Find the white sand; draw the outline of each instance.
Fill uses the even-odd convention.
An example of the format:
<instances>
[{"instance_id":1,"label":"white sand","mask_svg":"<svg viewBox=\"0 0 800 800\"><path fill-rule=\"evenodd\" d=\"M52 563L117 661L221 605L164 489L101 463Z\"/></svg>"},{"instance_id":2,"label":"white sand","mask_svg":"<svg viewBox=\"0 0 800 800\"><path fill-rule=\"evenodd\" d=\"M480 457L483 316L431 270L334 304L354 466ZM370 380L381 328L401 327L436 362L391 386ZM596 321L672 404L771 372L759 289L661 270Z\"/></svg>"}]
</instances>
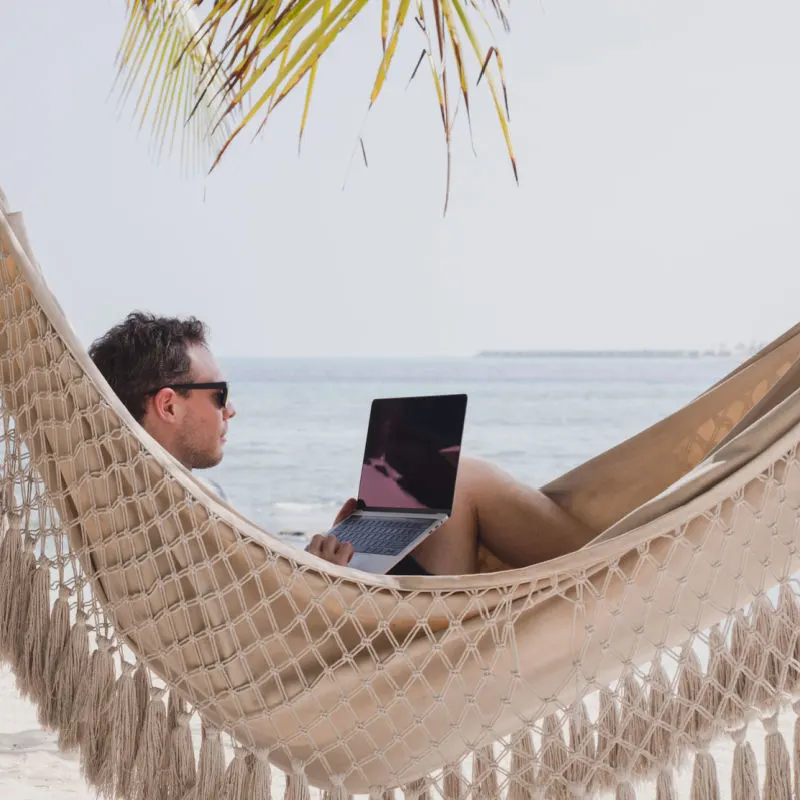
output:
<instances>
[{"instance_id":1,"label":"white sand","mask_svg":"<svg viewBox=\"0 0 800 800\"><path fill-rule=\"evenodd\" d=\"M0 799L5 800L95 800L95 795L85 784L81 777L76 756L59 753L56 734L40 730L33 705L21 699L15 688L13 676L8 668L0 668ZM730 776L733 748L732 743L724 742L713 749L717 765L722 798L730 798ZM764 774L762 725L754 722L750 730L750 739L759 762L759 778L763 782ZM781 727L791 753L793 745L794 714L789 710L781 715ZM691 767L677 778L678 796L688 800L691 777ZM646 800L654 795L653 788L642 786L637 793L639 800ZM279 776L273 773L275 779L273 797L280 797Z\"/></svg>"},{"instance_id":2,"label":"white sand","mask_svg":"<svg viewBox=\"0 0 800 800\"><path fill-rule=\"evenodd\" d=\"M78 763L75 755L66 755L59 752L56 735L42 730L38 724L34 706L20 698L15 688L13 676L9 669L3 667L0 671L0 797L4 800L94 800L95 794L88 789L80 776Z\"/></svg>"}]
</instances>

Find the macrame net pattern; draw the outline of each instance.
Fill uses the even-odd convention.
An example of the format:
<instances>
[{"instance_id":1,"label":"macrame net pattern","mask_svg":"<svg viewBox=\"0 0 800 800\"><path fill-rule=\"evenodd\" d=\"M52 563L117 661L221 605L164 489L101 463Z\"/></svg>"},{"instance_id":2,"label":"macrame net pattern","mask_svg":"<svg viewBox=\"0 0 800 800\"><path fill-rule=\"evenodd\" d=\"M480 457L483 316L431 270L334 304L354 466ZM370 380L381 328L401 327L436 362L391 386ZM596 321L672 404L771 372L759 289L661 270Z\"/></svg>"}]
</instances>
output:
<instances>
[{"instance_id":1,"label":"macrame net pattern","mask_svg":"<svg viewBox=\"0 0 800 800\"><path fill-rule=\"evenodd\" d=\"M800 710L800 605L795 579L800 538L800 404L796 398L800 331L788 333L680 413L546 487L553 497L596 528L599 537L589 547L548 564L510 571L485 552L483 575L437 578L372 576L324 564L258 529L173 462L130 418L85 355L35 265L19 217L8 216L0 206L0 503L0 655L63 749L78 751L84 777L103 797L136 800L306 798L321 791L327 800L356 794L417 800L634 797L674 798L676 769L692 769L691 798L790 798L798 790L799 742L785 737L785 721ZM729 740L734 763L723 779L709 748ZM763 741L761 774L751 740L756 727Z\"/></svg>"}]
</instances>

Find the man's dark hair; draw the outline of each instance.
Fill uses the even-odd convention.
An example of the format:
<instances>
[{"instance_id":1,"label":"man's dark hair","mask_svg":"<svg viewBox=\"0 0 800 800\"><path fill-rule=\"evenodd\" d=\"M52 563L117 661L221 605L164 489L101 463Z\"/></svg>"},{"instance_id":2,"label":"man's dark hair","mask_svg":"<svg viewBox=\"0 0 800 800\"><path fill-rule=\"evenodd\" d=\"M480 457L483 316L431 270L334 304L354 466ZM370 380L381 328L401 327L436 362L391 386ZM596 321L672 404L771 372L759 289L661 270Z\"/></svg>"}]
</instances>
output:
<instances>
[{"instance_id":1,"label":"man's dark hair","mask_svg":"<svg viewBox=\"0 0 800 800\"><path fill-rule=\"evenodd\" d=\"M133 312L90 345L89 355L120 399L137 421L141 423L145 410L145 399L147 394L172 383L187 381L191 367L189 349L191 345L207 345L208 326L194 317L184 319L163 317L141 312Z\"/></svg>"}]
</instances>

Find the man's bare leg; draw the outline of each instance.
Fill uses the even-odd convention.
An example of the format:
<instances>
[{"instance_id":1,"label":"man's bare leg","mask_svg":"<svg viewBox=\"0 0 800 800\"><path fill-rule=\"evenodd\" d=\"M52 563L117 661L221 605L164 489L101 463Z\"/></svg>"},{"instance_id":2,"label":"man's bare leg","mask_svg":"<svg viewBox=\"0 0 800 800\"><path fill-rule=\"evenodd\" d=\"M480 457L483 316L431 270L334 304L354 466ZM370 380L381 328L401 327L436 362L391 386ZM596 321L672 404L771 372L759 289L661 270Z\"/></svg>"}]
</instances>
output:
<instances>
[{"instance_id":1,"label":"man's bare leg","mask_svg":"<svg viewBox=\"0 0 800 800\"><path fill-rule=\"evenodd\" d=\"M453 509L450 519L415 549L413 555L422 567L433 574L450 575L474 573L477 568L478 544L482 542L503 561L514 568L542 562L577 549L587 543L595 534L537 489L524 485L497 467L479 459L463 457L460 462Z\"/></svg>"}]
</instances>

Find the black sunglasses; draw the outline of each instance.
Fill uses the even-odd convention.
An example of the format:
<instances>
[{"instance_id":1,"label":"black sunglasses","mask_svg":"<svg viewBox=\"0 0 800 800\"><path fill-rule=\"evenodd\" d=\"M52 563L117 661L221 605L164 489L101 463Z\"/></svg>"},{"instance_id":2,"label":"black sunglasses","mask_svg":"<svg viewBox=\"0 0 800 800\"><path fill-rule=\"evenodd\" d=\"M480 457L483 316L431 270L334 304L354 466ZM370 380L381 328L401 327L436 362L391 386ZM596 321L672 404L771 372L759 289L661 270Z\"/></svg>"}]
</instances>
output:
<instances>
[{"instance_id":1,"label":"black sunglasses","mask_svg":"<svg viewBox=\"0 0 800 800\"><path fill-rule=\"evenodd\" d=\"M163 386L148 393L152 395L156 394L164 388L169 388L174 390L181 389L211 389L216 390L213 396L219 408L223 409L227 406L229 397L229 385L227 381L222 381L218 382L190 383L176 383Z\"/></svg>"}]
</instances>

